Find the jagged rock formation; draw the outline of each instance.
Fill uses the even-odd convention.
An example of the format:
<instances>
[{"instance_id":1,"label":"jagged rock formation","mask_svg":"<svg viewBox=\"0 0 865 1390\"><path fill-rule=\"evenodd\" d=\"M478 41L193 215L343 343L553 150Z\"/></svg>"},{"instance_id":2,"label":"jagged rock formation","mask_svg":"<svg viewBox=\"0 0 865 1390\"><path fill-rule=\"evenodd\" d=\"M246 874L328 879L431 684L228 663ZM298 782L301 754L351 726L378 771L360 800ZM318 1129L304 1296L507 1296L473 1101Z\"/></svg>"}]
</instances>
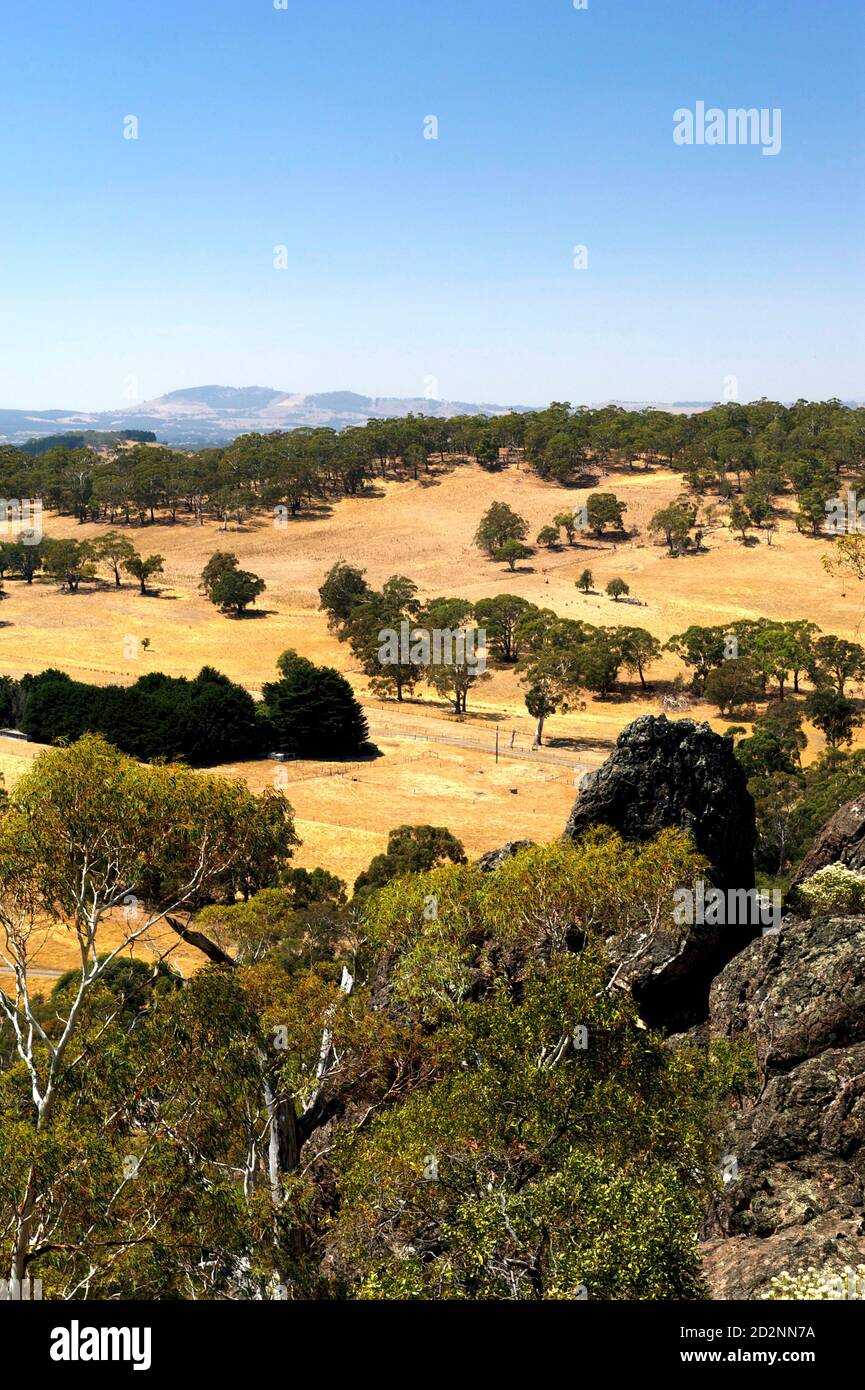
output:
<instances>
[{"instance_id":1,"label":"jagged rock formation","mask_svg":"<svg viewBox=\"0 0 865 1390\"><path fill-rule=\"evenodd\" d=\"M565 834L574 840L595 824L609 824L627 839L648 840L666 827L677 826L690 831L700 852L710 861L712 882L720 889L748 889L754 886L755 809L743 770L735 757L731 742L713 732L708 724L648 715L638 719L621 732L614 751L601 768L591 774L573 809Z\"/></svg>"},{"instance_id":2,"label":"jagged rock formation","mask_svg":"<svg viewBox=\"0 0 865 1390\"><path fill-rule=\"evenodd\" d=\"M865 1258L865 917L785 920L781 932L753 942L726 967L711 986L709 1037L733 1039L747 1035L756 1047L762 1082L761 1094L734 1113L721 1137L722 1152L734 1174L709 1216L703 1263L713 1298L756 1298L777 1274L827 1262L857 1265Z\"/></svg>"},{"instance_id":3,"label":"jagged rock formation","mask_svg":"<svg viewBox=\"0 0 865 1390\"><path fill-rule=\"evenodd\" d=\"M630 840L646 841L669 826L687 829L711 865L710 881L721 890L754 890L755 808L742 771L729 741L714 733L707 725L688 720L667 721L666 717L644 716L623 730L610 757L589 779L575 805L564 834L574 840L594 825L607 824ZM698 923L676 928L672 923L644 940L631 933L608 940L611 959L618 968L618 983L630 985L646 1023L671 1030L687 1028L706 1018L710 981L760 930L760 925Z\"/></svg>"},{"instance_id":4,"label":"jagged rock formation","mask_svg":"<svg viewBox=\"0 0 865 1390\"><path fill-rule=\"evenodd\" d=\"M865 797L852 800L841 807L820 830L810 850L803 860L791 881L791 890L821 869L831 864L841 863L851 870L865 870Z\"/></svg>"}]
</instances>

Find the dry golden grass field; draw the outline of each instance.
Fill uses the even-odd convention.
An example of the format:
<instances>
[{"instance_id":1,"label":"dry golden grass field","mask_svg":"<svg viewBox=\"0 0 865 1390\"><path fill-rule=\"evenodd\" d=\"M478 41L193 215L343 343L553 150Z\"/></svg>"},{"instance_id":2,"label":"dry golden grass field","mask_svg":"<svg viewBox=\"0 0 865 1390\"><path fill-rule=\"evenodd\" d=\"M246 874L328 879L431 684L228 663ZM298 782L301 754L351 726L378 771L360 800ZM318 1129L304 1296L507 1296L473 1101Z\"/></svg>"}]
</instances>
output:
<instances>
[{"instance_id":1,"label":"dry golden grass field","mask_svg":"<svg viewBox=\"0 0 865 1390\"><path fill-rule=\"evenodd\" d=\"M550 839L561 831L575 794L573 765L594 766L603 760L620 729L644 712L659 712L662 690L588 701L586 709L549 720L545 734L562 762L509 756L511 733L518 751L528 754L533 730L515 673L501 670L470 696L469 716L457 722L432 694L399 705L372 700L350 654L329 632L316 595L327 569L340 557L363 568L376 587L394 572L415 580L422 598L454 594L474 600L505 591L599 625L638 623L663 639L693 623L719 623L743 617L810 618L828 632L859 639L865 594L827 575L820 564L830 542L800 535L785 515L772 544L743 546L720 521L705 531L706 553L671 559L645 530L652 512L682 491L681 478L664 470L611 473L598 484L628 502L627 525L640 533L627 543L589 541L557 551L538 550L515 574L486 559L472 543L477 523L490 502L503 499L530 521L530 540L554 513L579 506L587 492L554 486L515 466L494 475L468 463L423 481L377 484L377 496L337 501L329 514L277 525L265 517L224 532L219 523L187 520L130 527L127 532L139 550L166 558L158 596L141 597L133 581L67 594L50 580L8 581L0 615L0 673L18 676L56 665L83 681L125 683L152 669L189 677L209 663L254 691L273 676L276 657L288 647L340 669L352 680L366 707L380 758L353 765L251 763L223 769L258 788L281 778L296 812L302 845L295 858L303 866L323 865L350 881L385 844L389 827L409 821L449 825L473 856L510 838ZM256 616L237 621L220 615L197 590L201 569L215 549L230 549L268 584ZM0 739L0 770L10 787L39 750L11 739ZM44 527L48 536L96 537L106 528L48 515ZM74 962L68 943L58 938L47 945L43 965L58 968ZM603 591L615 574L627 580L635 603L614 603ZM685 669L669 655L650 674L661 685ZM586 565L594 572L596 594L578 594L574 581ZM730 723L709 706L695 705L692 714L722 729ZM822 737L809 726L809 759L823 749ZM423 740L412 733L466 741L473 746ZM497 725L503 757L497 764L492 752Z\"/></svg>"}]
</instances>

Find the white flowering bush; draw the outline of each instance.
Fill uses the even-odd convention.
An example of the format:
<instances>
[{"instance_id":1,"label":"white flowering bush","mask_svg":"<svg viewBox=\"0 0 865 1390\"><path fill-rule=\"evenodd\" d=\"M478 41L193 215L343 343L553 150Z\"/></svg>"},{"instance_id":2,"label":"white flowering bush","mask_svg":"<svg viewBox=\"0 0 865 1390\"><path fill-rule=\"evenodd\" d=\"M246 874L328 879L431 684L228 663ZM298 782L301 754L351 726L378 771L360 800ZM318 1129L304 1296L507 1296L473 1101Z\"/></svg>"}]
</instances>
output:
<instances>
[{"instance_id":1,"label":"white flowering bush","mask_svg":"<svg viewBox=\"0 0 865 1390\"><path fill-rule=\"evenodd\" d=\"M840 1269L828 1264L819 1269L812 1267L801 1269L794 1275L784 1272L772 1280L767 1289L761 1296L762 1300L815 1301L820 1300L865 1300L865 1264L855 1267L847 1266Z\"/></svg>"},{"instance_id":2,"label":"white flowering bush","mask_svg":"<svg viewBox=\"0 0 865 1390\"><path fill-rule=\"evenodd\" d=\"M810 915L855 913L865 910L865 875L849 869L841 863L834 863L819 870L800 885L797 891L807 908Z\"/></svg>"}]
</instances>

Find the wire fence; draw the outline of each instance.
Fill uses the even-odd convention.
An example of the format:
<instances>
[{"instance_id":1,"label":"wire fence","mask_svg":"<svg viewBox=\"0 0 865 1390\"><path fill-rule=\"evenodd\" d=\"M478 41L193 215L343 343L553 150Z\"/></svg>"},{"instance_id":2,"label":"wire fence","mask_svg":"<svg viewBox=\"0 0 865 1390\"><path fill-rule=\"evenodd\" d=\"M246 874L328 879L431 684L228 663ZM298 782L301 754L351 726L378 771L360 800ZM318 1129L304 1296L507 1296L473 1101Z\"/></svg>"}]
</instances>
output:
<instances>
[{"instance_id":1,"label":"wire fence","mask_svg":"<svg viewBox=\"0 0 865 1390\"><path fill-rule=\"evenodd\" d=\"M397 724L387 718L366 710L371 735L409 739L420 742L428 742L460 747L493 755L499 760L513 759L559 765L575 769L588 767L585 756L578 753L564 753L545 748L517 747L517 738L525 739L526 735L516 735L511 743L511 732L500 734L497 741L494 735L485 739L421 731Z\"/></svg>"}]
</instances>

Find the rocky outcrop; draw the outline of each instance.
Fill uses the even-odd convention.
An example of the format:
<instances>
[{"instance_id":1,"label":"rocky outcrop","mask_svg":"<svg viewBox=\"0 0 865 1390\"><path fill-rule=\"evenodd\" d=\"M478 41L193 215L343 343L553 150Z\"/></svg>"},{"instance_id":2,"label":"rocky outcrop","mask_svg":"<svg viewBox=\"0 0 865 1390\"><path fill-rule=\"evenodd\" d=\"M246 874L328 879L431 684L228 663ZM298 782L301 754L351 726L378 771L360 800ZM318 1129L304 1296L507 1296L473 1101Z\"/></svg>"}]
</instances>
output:
<instances>
[{"instance_id":1,"label":"rocky outcrop","mask_svg":"<svg viewBox=\"0 0 865 1390\"><path fill-rule=\"evenodd\" d=\"M760 1047L762 1067L771 1077L828 1048L865 1042L865 925L860 917L841 918L785 919L780 932L752 943L724 969L713 984L710 997L709 1036L733 1039L747 1035Z\"/></svg>"},{"instance_id":2,"label":"rocky outcrop","mask_svg":"<svg viewBox=\"0 0 865 1390\"><path fill-rule=\"evenodd\" d=\"M565 834L573 840L595 825L609 825L629 840L646 841L670 826L690 831L699 850L709 860L711 883L723 891L754 889L755 808L743 771L735 757L730 742L693 720L646 716L626 727L606 763L589 777L573 809ZM716 923L703 921L677 928L671 921L648 937L631 932L608 940L609 954L618 971L617 982L631 987L645 1022L672 1031L688 1028L706 1018L710 982L731 958L761 931L755 912Z\"/></svg>"},{"instance_id":3,"label":"rocky outcrop","mask_svg":"<svg viewBox=\"0 0 865 1390\"><path fill-rule=\"evenodd\" d=\"M736 759L731 741L714 733L707 724L686 719L670 721L664 716L641 716L620 734L613 752L601 768L590 774L574 807L565 834L574 840L595 824L609 824L629 840L648 840L666 827L677 826L690 831L700 852L710 861L712 882L721 889L748 889L754 887L755 808L742 767Z\"/></svg>"},{"instance_id":4,"label":"rocky outcrop","mask_svg":"<svg viewBox=\"0 0 865 1390\"><path fill-rule=\"evenodd\" d=\"M527 839L506 842L503 846L485 853L477 860L477 867L483 872L488 873L493 872L508 860L514 857L523 850L534 846L534 842Z\"/></svg>"},{"instance_id":5,"label":"rocky outcrop","mask_svg":"<svg viewBox=\"0 0 865 1390\"><path fill-rule=\"evenodd\" d=\"M703 1250L707 1281L714 1298L758 1298L773 1276L808 1266L859 1264L865 1260L865 918L786 919L780 932L753 942L725 968L711 987L708 1031L711 1038L733 1040L746 1036L755 1044L762 1085L759 1095L734 1112L721 1137L724 1168L730 1179L710 1213Z\"/></svg>"},{"instance_id":6,"label":"rocky outcrop","mask_svg":"<svg viewBox=\"0 0 865 1390\"><path fill-rule=\"evenodd\" d=\"M852 870L865 870L865 796L850 801L840 808L820 830L809 852L805 857L791 880L791 890L819 870L831 864L840 863Z\"/></svg>"}]
</instances>

